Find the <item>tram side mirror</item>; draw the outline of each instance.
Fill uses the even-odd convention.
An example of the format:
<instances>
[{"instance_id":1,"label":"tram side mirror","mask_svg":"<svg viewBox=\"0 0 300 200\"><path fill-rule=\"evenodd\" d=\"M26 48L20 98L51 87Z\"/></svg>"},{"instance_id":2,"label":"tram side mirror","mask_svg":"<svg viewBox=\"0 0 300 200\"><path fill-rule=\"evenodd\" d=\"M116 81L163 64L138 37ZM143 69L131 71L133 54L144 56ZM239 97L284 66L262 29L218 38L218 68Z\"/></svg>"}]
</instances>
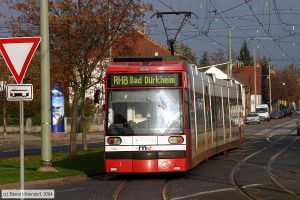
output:
<instances>
[{"instance_id":1,"label":"tram side mirror","mask_svg":"<svg viewBox=\"0 0 300 200\"><path fill-rule=\"evenodd\" d=\"M100 89L96 89L94 95L94 101L95 105L97 102L99 105L100 99Z\"/></svg>"}]
</instances>

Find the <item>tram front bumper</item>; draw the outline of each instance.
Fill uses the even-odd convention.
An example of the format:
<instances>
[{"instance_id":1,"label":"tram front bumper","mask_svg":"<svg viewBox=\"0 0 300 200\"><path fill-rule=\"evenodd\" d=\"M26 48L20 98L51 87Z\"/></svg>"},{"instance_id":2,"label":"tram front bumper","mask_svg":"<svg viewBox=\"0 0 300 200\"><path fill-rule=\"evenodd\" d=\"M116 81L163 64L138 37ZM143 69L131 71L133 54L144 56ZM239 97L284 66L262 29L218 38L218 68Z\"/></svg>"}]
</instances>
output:
<instances>
[{"instance_id":1,"label":"tram front bumper","mask_svg":"<svg viewBox=\"0 0 300 200\"><path fill-rule=\"evenodd\" d=\"M186 163L186 159L184 158L173 158L171 159L143 159L145 160L139 159L140 160L134 159L106 159L105 164L106 169L106 173L147 173L168 172L183 172L187 170Z\"/></svg>"}]
</instances>

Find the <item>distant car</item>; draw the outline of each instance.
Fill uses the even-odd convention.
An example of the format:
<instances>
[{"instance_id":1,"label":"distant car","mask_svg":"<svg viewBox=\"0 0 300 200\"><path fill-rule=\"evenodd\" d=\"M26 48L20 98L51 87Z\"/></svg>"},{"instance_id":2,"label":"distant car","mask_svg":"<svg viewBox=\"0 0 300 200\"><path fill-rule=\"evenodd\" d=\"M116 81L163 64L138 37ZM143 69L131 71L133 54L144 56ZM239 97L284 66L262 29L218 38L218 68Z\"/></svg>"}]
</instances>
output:
<instances>
[{"instance_id":1,"label":"distant car","mask_svg":"<svg viewBox=\"0 0 300 200\"><path fill-rule=\"evenodd\" d=\"M280 112L272 112L270 116L272 120L273 119L281 119L282 117L282 113Z\"/></svg>"},{"instance_id":2,"label":"distant car","mask_svg":"<svg viewBox=\"0 0 300 200\"><path fill-rule=\"evenodd\" d=\"M256 113L248 113L245 119L245 123L248 124L254 124L252 123L260 124L260 118L258 114Z\"/></svg>"},{"instance_id":3,"label":"distant car","mask_svg":"<svg viewBox=\"0 0 300 200\"><path fill-rule=\"evenodd\" d=\"M296 109L295 112L296 115L300 115L300 109Z\"/></svg>"}]
</instances>

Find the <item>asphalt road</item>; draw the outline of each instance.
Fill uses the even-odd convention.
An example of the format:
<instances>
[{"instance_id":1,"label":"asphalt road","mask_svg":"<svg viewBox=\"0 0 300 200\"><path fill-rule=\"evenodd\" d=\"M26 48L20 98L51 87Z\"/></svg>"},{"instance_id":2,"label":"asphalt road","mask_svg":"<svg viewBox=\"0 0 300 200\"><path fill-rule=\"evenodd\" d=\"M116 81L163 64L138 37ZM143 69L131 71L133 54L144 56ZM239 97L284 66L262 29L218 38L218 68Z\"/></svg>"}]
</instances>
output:
<instances>
[{"instance_id":1,"label":"asphalt road","mask_svg":"<svg viewBox=\"0 0 300 200\"><path fill-rule=\"evenodd\" d=\"M20 155L19 146L13 145L6 147L4 151L3 148L0 152L0 158L11 157L19 156ZM70 150L70 145L66 144L57 144L59 145L52 146L52 152L66 152ZM41 148L39 147L34 147L32 148L28 148L24 149L24 153L26 156L29 155L41 155ZM101 142L89 142L88 144L88 148L103 147L105 143ZM77 149L82 149L82 144L77 144Z\"/></svg>"},{"instance_id":2,"label":"asphalt road","mask_svg":"<svg viewBox=\"0 0 300 200\"><path fill-rule=\"evenodd\" d=\"M59 185L51 186L44 189L55 189L55 199L104 199L113 199L126 200L141 199L145 200L168 199L176 200L183 199L220 199L224 200L257 199L300 199L300 137L296 135L296 117L292 117L264 122L259 125L249 125L245 126L245 142L239 147L230 151L227 156L222 154L213 157L184 174L114 175L105 175Z\"/></svg>"},{"instance_id":3,"label":"asphalt road","mask_svg":"<svg viewBox=\"0 0 300 200\"><path fill-rule=\"evenodd\" d=\"M0 144L0 158L8 157L19 156L20 145L19 142L19 133L8 133L6 139L2 139L2 135L1 133ZM40 155L41 153L41 135L38 133L25 133L25 142L24 140L25 155ZM53 138L52 141L52 152L54 152L69 151L70 147L69 142L69 137L67 134L67 136L60 138ZM103 147L104 143L103 142L103 135L104 134L96 132L98 133L90 133L87 137L88 146L89 148L98 147ZM82 149L82 144L81 137L77 137L77 145L78 149Z\"/></svg>"}]
</instances>

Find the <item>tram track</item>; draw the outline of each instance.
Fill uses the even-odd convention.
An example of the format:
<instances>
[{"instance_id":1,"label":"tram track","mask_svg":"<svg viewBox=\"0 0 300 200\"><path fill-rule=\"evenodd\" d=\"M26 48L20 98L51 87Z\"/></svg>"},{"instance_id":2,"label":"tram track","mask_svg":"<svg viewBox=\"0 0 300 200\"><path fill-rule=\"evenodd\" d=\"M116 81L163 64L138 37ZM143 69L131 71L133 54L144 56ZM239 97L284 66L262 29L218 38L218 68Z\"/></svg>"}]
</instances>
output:
<instances>
[{"instance_id":1,"label":"tram track","mask_svg":"<svg viewBox=\"0 0 300 200\"><path fill-rule=\"evenodd\" d=\"M167 191L167 185L169 181L167 178L161 188L161 192L162 200L169 200L170 199L168 194Z\"/></svg>"},{"instance_id":2,"label":"tram track","mask_svg":"<svg viewBox=\"0 0 300 200\"><path fill-rule=\"evenodd\" d=\"M112 199L114 200L118 200L119 197L121 192L125 187L128 181L127 180L123 180L121 184L116 188L112 196Z\"/></svg>"},{"instance_id":3,"label":"tram track","mask_svg":"<svg viewBox=\"0 0 300 200\"><path fill-rule=\"evenodd\" d=\"M127 175L116 175L116 177L111 179L112 180L117 180L122 181L117 185L119 186L116 186L111 194L111 198L109 199L115 200L128 199L132 199L133 197L137 199L142 199L140 198L144 197L144 199L153 199L170 200L170 198L168 194L167 186L169 182L169 181L174 179L174 175L170 175L154 176L147 174L135 175L129 174ZM146 187L147 188L151 187L152 184L156 184L157 188L158 189L154 189L151 191L147 191ZM150 177L151 176L151 180L144 180ZM149 192L153 195L152 198ZM133 190L135 189L136 191Z\"/></svg>"},{"instance_id":4,"label":"tram track","mask_svg":"<svg viewBox=\"0 0 300 200\"><path fill-rule=\"evenodd\" d=\"M235 187L237 191L239 191L242 195L248 199L257 199L252 194L247 191L246 191L244 186L238 183L237 177L237 173L240 169L242 165L246 164L250 164L246 162L251 158L268 149L268 148L272 148L275 144L284 144L279 142L286 136L282 136L278 139L274 141L270 138L277 134L270 134L266 139L266 140L271 143L269 144L265 147L254 152L246 157L242 160L238 162L232 170L230 174L230 178L231 182ZM292 144L299 138L297 137L290 142L289 142L287 146L272 156L269 160L265 167L265 170L272 183L286 193L298 199L300 199L299 195L297 195L294 191L290 190L277 180L277 176L272 173L272 167L271 169L272 164L279 155L280 155L287 150L292 147ZM273 129L275 130L287 125L288 125L294 122L287 122L289 123L284 123L284 124ZM261 137L257 139L250 140L246 142L248 144L252 142L258 141ZM271 133L271 131L269 131L262 135L266 137L267 134ZM295 129L293 129L291 132L295 131Z\"/></svg>"},{"instance_id":5,"label":"tram track","mask_svg":"<svg viewBox=\"0 0 300 200\"><path fill-rule=\"evenodd\" d=\"M233 184L237 191L239 191L242 195L248 199L253 200L257 199L253 197L245 190L245 188L243 186L238 183L236 176L238 171L243 164L246 164L247 160L248 160L258 154L262 152L271 146L271 144L269 144L269 145L253 153L246 157L242 160L238 162L232 170L230 174L230 180L232 184ZM283 137L281 137L276 141L278 141Z\"/></svg>"},{"instance_id":6,"label":"tram track","mask_svg":"<svg viewBox=\"0 0 300 200\"><path fill-rule=\"evenodd\" d=\"M271 167L272 163L276 160L277 157L291 147L291 145L299 138L297 137L289 143L286 147L279 152L277 153L273 156L269 160L267 164L266 169L268 175L273 183L282 190L295 197L298 199L300 199L300 196L298 195L293 191L284 186L281 182L277 180L277 176L272 173L272 169Z\"/></svg>"}]
</instances>

